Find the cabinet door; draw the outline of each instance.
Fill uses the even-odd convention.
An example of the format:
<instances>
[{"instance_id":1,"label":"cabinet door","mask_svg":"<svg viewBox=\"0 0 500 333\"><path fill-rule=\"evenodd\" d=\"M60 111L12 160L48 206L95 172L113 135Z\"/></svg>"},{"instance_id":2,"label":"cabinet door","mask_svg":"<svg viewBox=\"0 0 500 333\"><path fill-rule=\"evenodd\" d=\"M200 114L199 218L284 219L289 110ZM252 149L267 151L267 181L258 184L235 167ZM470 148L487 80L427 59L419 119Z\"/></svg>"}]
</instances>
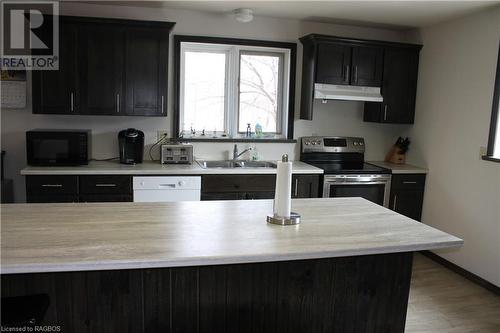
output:
<instances>
[{"instance_id":1,"label":"cabinet door","mask_svg":"<svg viewBox=\"0 0 500 333\"><path fill-rule=\"evenodd\" d=\"M380 87L382 81L383 59L383 49L379 47L358 46L352 48L352 57L351 80L351 85Z\"/></svg>"},{"instance_id":2,"label":"cabinet door","mask_svg":"<svg viewBox=\"0 0 500 333\"><path fill-rule=\"evenodd\" d=\"M201 201L218 200L241 200L246 198L246 193L238 192L207 192L201 194Z\"/></svg>"},{"instance_id":3,"label":"cabinet door","mask_svg":"<svg viewBox=\"0 0 500 333\"><path fill-rule=\"evenodd\" d=\"M59 32L59 47L58 70L47 70L33 71L33 82L32 86L33 98L33 113L40 114L74 114L79 112L78 72L77 71L77 44L78 32L75 24L61 20ZM46 20L51 20L51 17L47 17ZM43 30L41 33L49 33ZM44 27L50 25L43 25Z\"/></svg>"},{"instance_id":4,"label":"cabinet door","mask_svg":"<svg viewBox=\"0 0 500 333\"><path fill-rule=\"evenodd\" d=\"M390 208L399 213L419 221L421 220L424 192L426 175L422 174L410 174L406 175L392 175L390 204Z\"/></svg>"},{"instance_id":5,"label":"cabinet door","mask_svg":"<svg viewBox=\"0 0 500 333\"><path fill-rule=\"evenodd\" d=\"M382 103L365 103L364 121L368 121L388 123L413 124L414 120L416 91L418 70L418 50L406 49L389 48L385 50L383 79L382 88L382 93L384 100Z\"/></svg>"},{"instance_id":6,"label":"cabinet door","mask_svg":"<svg viewBox=\"0 0 500 333\"><path fill-rule=\"evenodd\" d=\"M37 195L27 194L27 198L26 199L27 203L74 203L79 202L78 196L76 195Z\"/></svg>"},{"instance_id":7,"label":"cabinet door","mask_svg":"<svg viewBox=\"0 0 500 333\"><path fill-rule=\"evenodd\" d=\"M318 44L316 74L316 83L334 84L341 85L348 85L350 78L351 47L342 44L324 43Z\"/></svg>"},{"instance_id":8,"label":"cabinet door","mask_svg":"<svg viewBox=\"0 0 500 333\"><path fill-rule=\"evenodd\" d=\"M391 192L390 205L391 209L401 214L411 218L420 222L421 218L424 193L423 189L407 190L397 189Z\"/></svg>"},{"instance_id":9,"label":"cabinet door","mask_svg":"<svg viewBox=\"0 0 500 333\"><path fill-rule=\"evenodd\" d=\"M124 110L127 115L147 115L166 116L167 79L168 43L169 30L165 29L137 27L127 27L125 31L125 68L126 72L125 85L125 101Z\"/></svg>"},{"instance_id":10,"label":"cabinet door","mask_svg":"<svg viewBox=\"0 0 500 333\"><path fill-rule=\"evenodd\" d=\"M79 48L80 52L80 87L81 113L96 115L119 115L122 107L123 91L122 86L123 64L124 42L124 34L121 26L108 24L94 24L82 25L80 31Z\"/></svg>"},{"instance_id":11,"label":"cabinet door","mask_svg":"<svg viewBox=\"0 0 500 333\"><path fill-rule=\"evenodd\" d=\"M319 195L319 176L315 175L294 175L292 178L292 198L317 198Z\"/></svg>"},{"instance_id":12,"label":"cabinet door","mask_svg":"<svg viewBox=\"0 0 500 333\"><path fill-rule=\"evenodd\" d=\"M273 191L258 191L254 192L247 192L244 198L244 199L248 200L265 199L274 199L275 195L275 192Z\"/></svg>"},{"instance_id":13,"label":"cabinet door","mask_svg":"<svg viewBox=\"0 0 500 333\"><path fill-rule=\"evenodd\" d=\"M79 200L79 202L131 202L134 200L133 199L132 195L122 194L88 194L86 195L80 195Z\"/></svg>"}]
</instances>

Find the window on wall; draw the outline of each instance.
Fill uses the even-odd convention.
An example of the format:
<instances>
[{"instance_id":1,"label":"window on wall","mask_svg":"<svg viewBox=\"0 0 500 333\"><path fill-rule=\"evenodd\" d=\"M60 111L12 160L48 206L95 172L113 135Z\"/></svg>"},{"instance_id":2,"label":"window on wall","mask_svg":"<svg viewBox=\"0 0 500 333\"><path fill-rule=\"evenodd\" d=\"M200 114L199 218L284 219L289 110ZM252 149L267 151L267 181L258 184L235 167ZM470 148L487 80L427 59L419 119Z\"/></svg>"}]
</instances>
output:
<instances>
[{"instance_id":1,"label":"window on wall","mask_svg":"<svg viewBox=\"0 0 500 333\"><path fill-rule=\"evenodd\" d=\"M178 81L176 116L177 135L184 138L205 139L291 139L293 135L293 94L295 51L295 44L187 36L175 36L176 56L176 74Z\"/></svg>"},{"instance_id":2,"label":"window on wall","mask_svg":"<svg viewBox=\"0 0 500 333\"><path fill-rule=\"evenodd\" d=\"M493 96L492 111L490 126L489 137L487 150L487 154L484 159L493 161L500 162L500 96L500 46L499 44L498 59L497 61L496 76Z\"/></svg>"}]
</instances>

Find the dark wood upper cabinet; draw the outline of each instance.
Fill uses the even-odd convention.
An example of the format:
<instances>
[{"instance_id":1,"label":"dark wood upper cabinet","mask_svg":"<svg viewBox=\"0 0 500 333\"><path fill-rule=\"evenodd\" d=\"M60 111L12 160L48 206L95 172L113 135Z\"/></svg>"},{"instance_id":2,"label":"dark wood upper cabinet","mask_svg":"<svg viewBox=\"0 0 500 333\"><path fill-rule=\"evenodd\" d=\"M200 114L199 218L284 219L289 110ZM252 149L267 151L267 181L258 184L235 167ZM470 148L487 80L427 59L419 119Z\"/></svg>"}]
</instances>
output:
<instances>
[{"instance_id":1,"label":"dark wood upper cabinet","mask_svg":"<svg viewBox=\"0 0 500 333\"><path fill-rule=\"evenodd\" d=\"M34 71L33 76L33 113L54 114L106 115L166 116L168 65L168 40L170 31L176 23L60 16L59 71Z\"/></svg>"},{"instance_id":2,"label":"dark wood upper cabinet","mask_svg":"<svg viewBox=\"0 0 500 333\"><path fill-rule=\"evenodd\" d=\"M346 45L338 44L323 43L318 45L317 57L316 78L315 83L333 84L340 85L349 85L350 76L351 47Z\"/></svg>"},{"instance_id":3,"label":"dark wood upper cabinet","mask_svg":"<svg viewBox=\"0 0 500 333\"><path fill-rule=\"evenodd\" d=\"M167 80L168 80L167 66L168 60L168 43L169 29L156 29L137 27L127 27L126 34L125 69L126 76L125 85L126 92L125 111L127 115L157 115L162 116L166 115Z\"/></svg>"},{"instance_id":4,"label":"dark wood upper cabinet","mask_svg":"<svg viewBox=\"0 0 500 333\"><path fill-rule=\"evenodd\" d=\"M80 26L79 50L80 52L80 66L79 70L81 99L81 109L80 114L114 115L119 114L121 110L123 94L123 82L124 36L123 30L120 26L101 24L89 24ZM107 60L112 58L112 62Z\"/></svg>"},{"instance_id":5,"label":"dark wood upper cabinet","mask_svg":"<svg viewBox=\"0 0 500 333\"><path fill-rule=\"evenodd\" d=\"M314 101L314 83L329 84L380 87L385 103L365 103L364 121L395 123L413 123L418 65L418 57L421 45L369 40L354 39L313 34L299 38L303 45L302 87L300 119L312 120Z\"/></svg>"},{"instance_id":6,"label":"dark wood upper cabinet","mask_svg":"<svg viewBox=\"0 0 500 333\"><path fill-rule=\"evenodd\" d=\"M33 113L56 114L73 114L79 112L79 101L78 76L77 65L78 61L77 52L78 47L77 42L78 31L77 24L68 23L60 24L59 35L59 47L58 70L47 70L33 71L32 79L33 83ZM49 33L43 29L42 34ZM48 27L48 24L41 27Z\"/></svg>"},{"instance_id":7,"label":"dark wood upper cabinet","mask_svg":"<svg viewBox=\"0 0 500 333\"><path fill-rule=\"evenodd\" d=\"M380 87L382 82L383 56L383 48L379 47L361 46L352 47L351 77L351 85L362 86L373 86Z\"/></svg>"},{"instance_id":8,"label":"dark wood upper cabinet","mask_svg":"<svg viewBox=\"0 0 500 333\"><path fill-rule=\"evenodd\" d=\"M388 48L385 50L382 94L385 100L381 103L365 102L364 120L371 122L409 124L414 123L415 107L417 82L419 51L412 49Z\"/></svg>"}]
</instances>

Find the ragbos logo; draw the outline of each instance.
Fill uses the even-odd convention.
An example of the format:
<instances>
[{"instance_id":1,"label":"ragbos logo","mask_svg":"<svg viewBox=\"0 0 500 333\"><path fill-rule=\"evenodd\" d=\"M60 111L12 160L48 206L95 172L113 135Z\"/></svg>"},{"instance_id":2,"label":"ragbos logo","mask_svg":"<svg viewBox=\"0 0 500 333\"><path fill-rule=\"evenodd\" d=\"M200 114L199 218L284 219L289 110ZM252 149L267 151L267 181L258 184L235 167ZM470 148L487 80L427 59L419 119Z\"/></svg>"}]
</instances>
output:
<instances>
[{"instance_id":1,"label":"ragbos logo","mask_svg":"<svg viewBox=\"0 0 500 333\"><path fill-rule=\"evenodd\" d=\"M59 43L58 39L59 35L59 5L57 1L2 1L1 6L2 27L1 58L1 65L2 69L11 70L58 70L58 65Z\"/></svg>"}]
</instances>

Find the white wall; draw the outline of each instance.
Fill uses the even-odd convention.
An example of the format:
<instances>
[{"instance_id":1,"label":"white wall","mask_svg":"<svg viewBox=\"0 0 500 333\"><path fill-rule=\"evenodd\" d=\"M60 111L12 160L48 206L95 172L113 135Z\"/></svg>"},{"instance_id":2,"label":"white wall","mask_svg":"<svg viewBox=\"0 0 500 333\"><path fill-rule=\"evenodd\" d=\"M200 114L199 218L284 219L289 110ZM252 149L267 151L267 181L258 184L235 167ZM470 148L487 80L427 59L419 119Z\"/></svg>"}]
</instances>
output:
<instances>
[{"instance_id":1,"label":"white wall","mask_svg":"<svg viewBox=\"0 0 500 333\"><path fill-rule=\"evenodd\" d=\"M182 10L79 4L61 2L61 14L67 15L109 17L131 19L169 21L177 22L172 33L243 38L297 42L298 46L297 62L296 107L297 115L299 111L302 50L298 38L309 33L319 33L351 37L397 41L406 41L406 32L352 26L315 23L264 17L256 17L253 22L245 24L238 23L229 16ZM6 177L14 178L16 201L24 201L24 178L19 176L19 170L25 166L25 131L34 128L92 128L94 136L93 158L104 158L116 156L118 151L116 135L119 130L129 127L139 128L145 132L147 145L156 140L156 130L171 129L171 116L164 118L37 115L31 114L31 99L28 95L28 107L24 110L2 110L1 119L1 129L2 149L7 150L6 165ZM362 123L362 103L354 102L331 102L326 105L316 104L314 121L295 121L295 138L311 134L326 135L355 135L364 136L367 142L367 151L366 158L373 160L382 159L389 145L406 128L403 126ZM232 149L232 144L220 143L200 143L195 145L195 156L206 158L219 158L226 157L227 151ZM297 144L257 144L257 148L265 159L277 159L283 153L288 153L292 158L296 157ZM172 70L170 70L168 114L172 116ZM172 52L170 52L170 68L172 68Z\"/></svg>"},{"instance_id":2,"label":"white wall","mask_svg":"<svg viewBox=\"0 0 500 333\"><path fill-rule=\"evenodd\" d=\"M487 142L492 105L494 81L500 36L500 6L471 16L421 30L421 41L424 46L420 58L420 69L417 94L416 117L415 125L408 131L413 140L408 162L426 165L430 170L427 180L423 213L423 222L465 239L465 244L460 250L438 251L439 255L495 284L500 287L500 164L481 160L479 156L481 146L486 146Z\"/></svg>"}]
</instances>

